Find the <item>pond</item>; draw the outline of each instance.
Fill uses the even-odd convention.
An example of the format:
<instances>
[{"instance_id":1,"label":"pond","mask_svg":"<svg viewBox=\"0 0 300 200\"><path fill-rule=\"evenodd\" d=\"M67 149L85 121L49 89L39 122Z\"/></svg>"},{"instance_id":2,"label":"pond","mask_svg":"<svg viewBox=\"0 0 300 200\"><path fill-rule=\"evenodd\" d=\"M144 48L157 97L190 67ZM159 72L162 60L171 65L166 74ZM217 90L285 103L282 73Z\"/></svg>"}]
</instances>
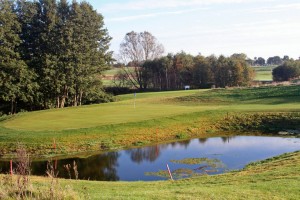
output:
<instances>
[{"instance_id":1,"label":"pond","mask_svg":"<svg viewBox=\"0 0 300 200\"><path fill-rule=\"evenodd\" d=\"M134 181L141 180L148 181L169 179L166 165L167 163L175 179L178 178L207 174L217 174L232 170L242 169L247 164L251 162L264 159L285 153L300 150L300 138L294 138L271 137L247 136L237 136L235 137L220 137L195 139L152 146L112 152L103 153L86 158L77 158L58 160L53 160L51 163L58 173L58 177L68 178L70 177L75 178L73 167L73 162L76 162L78 173L78 178L88 180L119 181ZM47 161L32 162L31 167L33 175L46 175ZM9 162L0 162L0 169L1 173L8 173L9 169ZM64 165L70 164L70 174Z\"/></svg>"}]
</instances>

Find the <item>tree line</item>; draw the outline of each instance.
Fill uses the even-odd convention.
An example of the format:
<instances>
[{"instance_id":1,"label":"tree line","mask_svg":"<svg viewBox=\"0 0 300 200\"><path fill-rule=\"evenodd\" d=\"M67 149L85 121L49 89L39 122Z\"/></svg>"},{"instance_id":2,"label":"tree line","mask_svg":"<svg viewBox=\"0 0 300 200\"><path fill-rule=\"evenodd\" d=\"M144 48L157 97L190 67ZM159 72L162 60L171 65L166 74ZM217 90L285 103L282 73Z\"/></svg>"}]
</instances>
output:
<instances>
[{"instance_id":1,"label":"tree line","mask_svg":"<svg viewBox=\"0 0 300 200\"><path fill-rule=\"evenodd\" d=\"M246 86L250 84L253 79L255 74L253 69L248 64L245 59L241 58L238 53L229 57L221 56L217 57L213 55L206 57L199 55L195 56L182 52L181 52L174 55L172 54L151 60L144 61L137 67L133 66L131 62L116 74L116 83L124 87L134 87L141 90L151 89L162 90L170 90L183 89L187 84L193 88L227 87L240 86Z\"/></svg>"},{"instance_id":2,"label":"tree line","mask_svg":"<svg viewBox=\"0 0 300 200\"><path fill-rule=\"evenodd\" d=\"M70 3L66 0L37 0L33 1L25 0L0 0L0 111L14 113L18 110L23 109L27 109L31 110L53 108L62 108L66 106L77 106L85 103L101 101L107 97L103 90L100 74L107 68L112 60L112 52L109 51L109 45L111 38L104 26L103 16L95 11L91 5L84 1L79 3L74 0Z\"/></svg>"},{"instance_id":3,"label":"tree line","mask_svg":"<svg viewBox=\"0 0 300 200\"><path fill-rule=\"evenodd\" d=\"M186 84L194 88L222 87L243 86L249 85L254 76L254 71L247 62L247 56L244 54L235 54L229 57L219 56L221 57L211 56L206 57L199 55L195 56L182 52L175 54L169 54L162 57L163 47L151 33L144 31L146 32L137 33L132 31L132 32L127 33L120 47L120 57L124 64L121 71L115 76L115 82L117 86L129 87L133 87L140 90L152 89L159 90L171 90L182 89Z\"/></svg>"},{"instance_id":4,"label":"tree line","mask_svg":"<svg viewBox=\"0 0 300 200\"><path fill-rule=\"evenodd\" d=\"M290 58L288 55L284 55L282 59L280 56L276 56L270 57L266 60L264 58L260 57L255 57L254 60L250 59L247 60L248 63L253 66L258 66L275 65L280 65L284 63L285 62L290 60Z\"/></svg>"}]
</instances>

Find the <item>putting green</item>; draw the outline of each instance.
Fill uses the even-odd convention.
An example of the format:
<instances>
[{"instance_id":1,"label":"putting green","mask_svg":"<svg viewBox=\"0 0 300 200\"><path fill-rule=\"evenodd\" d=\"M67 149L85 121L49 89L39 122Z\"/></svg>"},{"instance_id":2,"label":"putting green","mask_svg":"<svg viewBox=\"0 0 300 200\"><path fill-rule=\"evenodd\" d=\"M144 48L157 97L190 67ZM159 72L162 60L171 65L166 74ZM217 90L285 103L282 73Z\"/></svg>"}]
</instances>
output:
<instances>
[{"instance_id":1,"label":"putting green","mask_svg":"<svg viewBox=\"0 0 300 200\"><path fill-rule=\"evenodd\" d=\"M55 109L29 113L25 113L4 122L4 127L11 129L20 130L40 131L51 130L58 130L75 129L93 127L109 124L116 124L154 119L158 117L163 117L177 115L181 114L214 109L221 107L215 105L213 106L191 106L167 102L163 101L172 98L194 94L200 90L192 90L190 91L164 92L152 93L136 94L136 100L134 100L133 94L120 96L121 101L112 103L61 109ZM202 90L199 92L203 92L207 90Z\"/></svg>"}]
</instances>

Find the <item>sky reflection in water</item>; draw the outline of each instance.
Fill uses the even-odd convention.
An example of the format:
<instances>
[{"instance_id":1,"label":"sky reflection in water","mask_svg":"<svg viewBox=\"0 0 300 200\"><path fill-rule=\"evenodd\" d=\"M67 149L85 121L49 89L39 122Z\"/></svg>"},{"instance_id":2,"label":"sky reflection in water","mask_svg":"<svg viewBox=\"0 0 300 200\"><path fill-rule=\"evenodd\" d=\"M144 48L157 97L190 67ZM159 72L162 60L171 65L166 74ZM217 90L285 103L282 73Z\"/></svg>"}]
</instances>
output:
<instances>
[{"instance_id":1,"label":"sky reflection in water","mask_svg":"<svg viewBox=\"0 0 300 200\"><path fill-rule=\"evenodd\" d=\"M171 171L175 171L179 169L190 169L187 171L202 172L207 169L207 174L211 174L222 173L227 170L240 169L250 162L264 159L284 153L300 150L300 139L294 138L268 137L246 136L238 136L236 137L223 137L196 139L152 146L148 147L125 150L117 152L110 152L97 155L84 159L76 158L53 161L54 166L57 166L58 176L60 177L69 178L68 172L62 167L67 164L72 164L75 159L78 167L79 179L114 181L158 180L163 180L167 178L156 176L148 176L144 174L147 172L157 172L162 170L166 170L166 164L170 166ZM219 160L226 166L217 169L207 168L206 167L207 163L191 165L174 163L170 160L181 160L188 158L206 158L215 160ZM32 162L32 174L37 175L44 175L47 168L47 162ZM0 168L1 172L8 172L9 166L8 162L0 162ZM196 168L204 169L195 171ZM74 177L72 172L72 179Z\"/></svg>"}]
</instances>

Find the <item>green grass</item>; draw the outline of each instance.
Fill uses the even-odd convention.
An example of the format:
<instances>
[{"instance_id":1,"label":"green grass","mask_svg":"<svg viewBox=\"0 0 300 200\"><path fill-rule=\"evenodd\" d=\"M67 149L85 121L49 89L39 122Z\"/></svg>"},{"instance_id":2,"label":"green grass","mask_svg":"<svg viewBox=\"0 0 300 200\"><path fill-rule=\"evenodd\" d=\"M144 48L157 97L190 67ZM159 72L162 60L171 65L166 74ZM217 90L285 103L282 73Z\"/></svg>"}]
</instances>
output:
<instances>
[{"instance_id":1,"label":"green grass","mask_svg":"<svg viewBox=\"0 0 300 200\"><path fill-rule=\"evenodd\" d=\"M117 72L121 69L117 68L112 68L114 69L107 70L103 72L103 75L114 76L116 73L117 75Z\"/></svg>"},{"instance_id":2,"label":"green grass","mask_svg":"<svg viewBox=\"0 0 300 200\"><path fill-rule=\"evenodd\" d=\"M196 91L180 91L178 92L166 92L137 94L136 100L134 109L134 98L132 94L120 96L121 101L117 102L98 105L84 106L77 108L56 109L45 111L28 113L24 113L15 118L14 118L3 123L4 127L17 130L37 131L56 130L63 130L85 128L111 124L116 124L141 121L163 117L170 116L197 111L199 111L212 108L200 106L193 107L178 105L177 104L159 103L160 100L166 99L169 97L174 97L192 94ZM162 108L163 105L163 112L160 112Z\"/></svg>"},{"instance_id":3,"label":"green grass","mask_svg":"<svg viewBox=\"0 0 300 200\"><path fill-rule=\"evenodd\" d=\"M254 126L264 126L270 122L280 122L281 117L289 122L283 121L287 125L292 122L293 128L300 129L299 113L300 109L300 86L278 86L276 87L248 88L182 91L154 93L142 93L136 95L136 109L133 108L133 94L119 96L119 102L58 110L51 110L20 114L12 117L0 118L0 154L9 158L14 155L16 142L22 142L33 156L53 156L57 155L70 156L75 153L105 150L122 149L134 146L147 145L167 141L197 137L208 137L220 135L236 135L241 133L233 131L223 132L219 124L236 120L240 122L239 126L249 126L248 121L256 122L256 118L266 122ZM273 199L300 199L300 152L287 154L250 164L244 170L213 176L202 176L173 181L137 182L102 182L90 181L58 180L60 184L59 191L67 191L62 194L65 198L100 199ZM51 180L43 177L29 177L37 194L46 193L51 186ZM6 184L4 175L0 175L0 197L13 189L12 185ZM57 150L52 149L53 138L57 143ZM183 162L194 162L198 160L186 160ZM243 129L242 134L247 134ZM248 131L252 131L251 125Z\"/></svg>"},{"instance_id":4,"label":"green grass","mask_svg":"<svg viewBox=\"0 0 300 200\"><path fill-rule=\"evenodd\" d=\"M56 109L27 113L22 113L9 118L0 120L0 155L8 157L13 156L17 142L21 142L36 156L72 155L79 153L128 148L134 146L154 144L159 142L198 137L207 137L234 133L225 133L220 128L220 124L228 114L233 115L244 113L295 112L300 112L300 86L280 86L272 87L233 89L196 90L148 93L139 93L136 97L136 108L134 108L134 94L118 96L118 102L74 108ZM58 149L52 149L54 138L57 143ZM159 128L159 135L153 136ZM296 123L299 118L295 117Z\"/></svg>"},{"instance_id":5,"label":"green grass","mask_svg":"<svg viewBox=\"0 0 300 200\"><path fill-rule=\"evenodd\" d=\"M272 81L273 77L272 79L272 70L276 67L278 66L265 66L261 67L253 66L253 67L255 71L256 75L254 79L254 80L259 81Z\"/></svg>"}]
</instances>

